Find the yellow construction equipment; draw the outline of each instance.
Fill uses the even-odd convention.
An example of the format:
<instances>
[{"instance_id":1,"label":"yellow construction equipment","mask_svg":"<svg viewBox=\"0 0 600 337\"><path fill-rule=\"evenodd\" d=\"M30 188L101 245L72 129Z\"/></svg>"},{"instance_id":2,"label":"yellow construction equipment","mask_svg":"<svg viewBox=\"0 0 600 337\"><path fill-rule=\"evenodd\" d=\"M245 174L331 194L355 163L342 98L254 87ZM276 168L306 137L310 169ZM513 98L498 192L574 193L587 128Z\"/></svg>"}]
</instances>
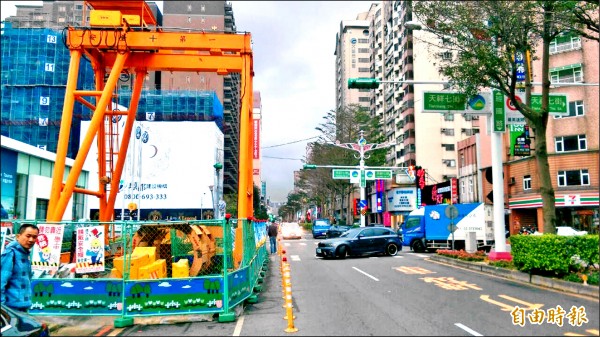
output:
<instances>
[{"instance_id":1,"label":"yellow construction equipment","mask_svg":"<svg viewBox=\"0 0 600 337\"><path fill-rule=\"evenodd\" d=\"M173 71L214 72L218 74L241 73L240 145L238 199L238 219L246 219L253 214L252 150L253 138L252 126L253 78L253 55L251 47L251 35L247 33L240 34L211 32L177 31L162 31L145 1L84 1L84 8L91 8L94 27L68 27L65 40L71 56L51 191L47 216L47 221L61 221L67 206L74 192L97 196L99 200L99 222L113 221L114 207L144 80L148 71ZM75 100L94 111L89 128L83 139L73 165L65 181L66 161ZM99 190L91 190L75 187L95 136L98 144ZM112 100L116 93L116 85L121 73L135 74L129 111L112 111ZM76 89L80 60L83 54L89 59L95 74L96 89L92 91ZM117 130L111 119L120 115L128 117L123 130ZM243 244L235 245L234 259L238 264L241 259ZM242 225L236 229L236 242L242 242ZM121 132L122 144L116 145L112 141Z\"/></svg>"}]
</instances>

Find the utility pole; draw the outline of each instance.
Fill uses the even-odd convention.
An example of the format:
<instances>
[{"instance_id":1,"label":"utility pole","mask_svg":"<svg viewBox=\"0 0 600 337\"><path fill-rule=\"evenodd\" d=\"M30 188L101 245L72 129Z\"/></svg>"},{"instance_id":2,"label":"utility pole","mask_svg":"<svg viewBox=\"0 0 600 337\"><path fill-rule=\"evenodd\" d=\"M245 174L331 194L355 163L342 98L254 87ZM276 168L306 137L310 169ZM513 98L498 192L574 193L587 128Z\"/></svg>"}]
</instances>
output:
<instances>
[{"instance_id":1,"label":"utility pole","mask_svg":"<svg viewBox=\"0 0 600 337\"><path fill-rule=\"evenodd\" d=\"M368 144L366 139L364 137L364 130L359 131L360 137L357 143L340 143L338 142L333 145L340 147L353 150L358 152L360 161L359 163L360 179L360 206L361 210L360 214L361 218L361 222L360 226L365 228L365 218L367 205L365 188L366 188L365 162L365 158L369 158L368 156L364 156L366 152L391 146L396 144L395 141L388 142L379 144Z\"/></svg>"}]
</instances>

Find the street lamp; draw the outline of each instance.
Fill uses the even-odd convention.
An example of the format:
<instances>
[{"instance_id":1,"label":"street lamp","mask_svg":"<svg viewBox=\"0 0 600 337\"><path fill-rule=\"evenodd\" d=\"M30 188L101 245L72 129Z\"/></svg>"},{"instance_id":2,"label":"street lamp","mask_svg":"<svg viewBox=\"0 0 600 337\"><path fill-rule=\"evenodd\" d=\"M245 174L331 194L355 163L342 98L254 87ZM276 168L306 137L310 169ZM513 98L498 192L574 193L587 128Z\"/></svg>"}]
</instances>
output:
<instances>
[{"instance_id":1,"label":"street lamp","mask_svg":"<svg viewBox=\"0 0 600 337\"><path fill-rule=\"evenodd\" d=\"M368 167L365 164L365 159L370 157L365 157L365 153L372 150L379 149L395 145L395 141L378 144L367 144L367 140L363 137L364 131L360 130L360 137L357 143L335 143L331 145L353 150L359 152L359 158L360 160L358 168L360 175L360 190L361 210L360 214L361 218L361 227L365 227L365 217L367 205L365 187L366 189L366 182L365 171ZM356 166L346 166L324 165L305 164L303 169L315 169L319 167L346 168L356 169ZM391 168L390 166L385 168ZM346 177L350 179L350 176Z\"/></svg>"},{"instance_id":2,"label":"street lamp","mask_svg":"<svg viewBox=\"0 0 600 337\"><path fill-rule=\"evenodd\" d=\"M213 191L214 185L210 185L208 186L211 193L211 199L213 214L213 219L215 216L215 210L214 195Z\"/></svg>"},{"instance_id":3,"label":"street lamp","mask_svg":"<svg viewBox=\"0 0 600 337\"><path fill-rule=\"evenodd\" d=\"M206 194L207 193L203 192L201 200L200 216L200 220L203 220L203 200Z\"/></svg>"},{"instance_id":4,"label":"street lamp","mask_svg":"<svg viewBox=\"0 0 600 337\"><path fill-rule=\"evenodd\" d=\"M215 219L221 219L225 214L225 210L223 210L223 214L221 214L221 200L219 182L220 184L220 171L223 167L223 163L218 162L213 165L214 169L215 167L216 181L216 205L214 208Z\"/></svg>"}]
</instances>

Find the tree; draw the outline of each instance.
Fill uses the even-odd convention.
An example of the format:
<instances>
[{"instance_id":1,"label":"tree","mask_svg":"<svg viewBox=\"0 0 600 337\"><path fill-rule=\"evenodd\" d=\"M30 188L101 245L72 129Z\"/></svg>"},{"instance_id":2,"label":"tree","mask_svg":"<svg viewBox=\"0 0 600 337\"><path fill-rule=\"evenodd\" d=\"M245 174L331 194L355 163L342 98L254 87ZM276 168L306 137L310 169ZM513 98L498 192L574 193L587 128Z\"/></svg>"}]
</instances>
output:
<instances>
[{"instance_id":1,"label":"tree","mask_svg":"<svg viewBox=\"0 0 600 337\"><path fill-rule=\"evenodd\" d=\"M551 181L548 158L546 132L547 131L550 81L549 74L549 48L551 41L561 34L575 31L582 32L586 26L597 33L598 29L597 2L542 0L538 1L435 1L413 2L413 14L418 21L427 23L427 30L440 39L430 43L434 50L454 50L456 56L449 60L438 60L437 65L440 73L451 81L456 89L470 97L485 88L497 89L510 98L513 103L522 114L535 135L535 156L538 166L543 204L544 232L555 233L556 229L555 196ZM542 105L539 111L531 109L530 94L527 102L521 103L516 99L517 85L517 68L513 60L515 52L534 54L541 44L542 70ZM531 84L526 76L526 90L530 92ZM586 23L587 18L593 18L589 27ZM530 64L526 62L526 70L531 71Z\"/></svg>"},{"instance_id":2,"label":"tree","mask_svg":"<svg viewBox=\"0 0 600 337\"><path fill-rule=\"evenodd\" d=\"M222 197L226 203L226 213L232 214L236 214L237 216L237 193L233 192L235 193L226 194Z\"/></svg>"},{"instance_id":3,"label":"tree","mask_svg":"<svg viewBox=\"0 0 600 337\"><path fill-rule=\"evenodd\" d=\"M253 191L254 195L253 200L253 205L254 215L253 215L256 219L267 220L268 218L267 208L266 208L264 203L262 202L261 201L261 194L259 189L257 185L255 183L253 186Z\"/></svg>"}]
</instances>

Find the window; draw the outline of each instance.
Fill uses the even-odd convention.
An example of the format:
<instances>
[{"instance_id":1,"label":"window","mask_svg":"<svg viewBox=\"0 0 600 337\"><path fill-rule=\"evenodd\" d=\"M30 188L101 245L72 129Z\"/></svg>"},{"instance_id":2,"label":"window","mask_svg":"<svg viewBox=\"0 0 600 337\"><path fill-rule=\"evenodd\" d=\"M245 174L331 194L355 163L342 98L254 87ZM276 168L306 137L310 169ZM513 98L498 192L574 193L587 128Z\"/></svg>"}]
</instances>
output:
<instances>
[{"instance_id":1,"label":"window","mask_svg":"<svg viewBox=\"0 0 600 337\"><path fill-rule=\"evenodd\" d=\"M370 102L370 98L368 97L359 97L359 102Z\"/></svg>"},{"instance_id":2,"label":"window","mask_svg":"<svg viewBox=\"0 0 600 337\"><path fill-rule=\"evenodd\" d=\"M369 63L370 61L370 59L368 58L360 58L359 57L358 62L365 63Z\"/></svg>"},{"instance_id":3,"label":"window","mask_svg":"<svg viewBox=\"0 0 600 337\"><path fill-rule=\"evenodd\" d=\"M444 164L448 167L455 167L456 165L456 163L454 159L442 159L443 164Z\"/></svg>"},{"instance_id":4,"label":"window","mask_svg":"<svg viewBox=\"0 0 600 337\"><path fill-rule=\"evenodd\" d=\"M63 17L59 17L58 20L59 23L63 23L67 20Z\"/></svg>"},{"instance_id":5,"label":"window","mask_svg":"<svg viewBox=\"0 0 600 337\"><path fill-rule=\"evenodd\" d=\"M582 66L581 64L573 64L575 65L570 65L562 67L551 69L550 72L551 83L579 83L583 81L583 77Z\"/></svg>"},{"instance_id":6,"label":"window","mask_svg":"<svg viewBox=\"0 0 600 337\"><path fill-rule=\"evenodd\" d=\"M38 199L40 198L36 199L36 219L42 219L46 218L48 208L49 200L45 199Z\"/></svg>"},{"instance_id":7,"label":"window","mask_svg":"<svg viewBox=\"0 0 600 337\"><path fill-rule=\"evenodd\" d=\"M442 53L442 59L445 60L451 60L452 58L452 53L448 51Z\"/></svg>"},{"instance_id":8,"label":"window","mask_svg":"<svg viewBox=\"0 0 600 337\"><path fill-rule=\"evenodd\" d=\"M361 43L368 43L368 39L360 39L359 37L358 42Z\"/></svg>"},{"instance_id":9,"label":"window","mask_svg":"<svg viewBox=\"0 0 600 337\"><path fill-rule=\"evenodd\" d=\"M359 68L358 71L361 72L370 72L370 69L368 68Z\"/></svg>"},{"instance_id":10,"label":"window","mask_svg":"<svg viewBox=\"0 0 600 337\"><path fill-rule=\"evenodd\" d=\"M568 115L554 115L554 118L557 119L569 117L573 117L582 116L584 115L584 102L581 100L577 101L575 101L569 102L569 108Z\"/></svg>"},{"instance_id":11,"label":"window","mask_svg":"<svg viewBox=\"0 0 600 337\"><path fill-rule=\"evenodd\" d=\"M473 178L471 177L469 177L469 182L468 180L469 186L469 190L468 190L471 195L473 194Z\"/></svg>"},{"instance_id":12,"label":"window","mask_svg":"<svg viewBox=\"0 0 600 337\"><path fill-rule=\"evenodd\" d=\"M442 147L444 147L446 151L454 151L455 149L455 145L453 144L442 144Z\"/></svg>"},{"instance_id":13,"label":"window","mask_svg":"<svg viewBox=\"0 0 600 337\"><path fill-rule=\"evenodd\" d=\"M370 52L369 48L359 48L358 51L358 53L368 53Z\"/></svg>"},{"instance_id":14,"label":"window","mask_svg":"<svg viewBox=\"0 0 600 337\"><path fill-rule=\"evenodd\" d=\"M550 42L550 54L554 54L573 50L581 48L581 41L580 37L575 35L572 33L563 33Z\"/></svg>"},{"instance_id":15,"label":"window","mask_svg":"<svg viewBox=\"0 0 600 337\"><path fill-rule=\"evenodd\" d=\"M558 187L571 186L590 185L589 174L588 169L581 169L583 170L562 171L558 171Z\"/></svg>"},{"instance_id":16,"label":"window","mask_svg":"<svg viewBox=\"0 0 600 337\"><path fill-rule=\"evenodd\" d=\"M65 12L66 10L66 6L59 6L58 9L59 12Z\"/></svg>"},{"instance_id":17,"label":"window","mask_svg":"<svg viewBox=\"0 0 600 337\"><path fill-rule=\"evenodd\" d=\"M531 176L529 175L525 175L523 178L523 190L530 190L531 188Z\"/></svg>"},{"instance_id":18,"label":"window","mask_svg":"<svg viewBox=\"0 0 600 337\"><path fill-rule=\"evenodd\" d=\"M587 146L586 135L585 134L581 135L571 136L555 137L555 148L556 152L579 151L586 150Z\"/></svg>"},{"instance_id":19,"label":"window","mask_svg":"<svg viewBox=\"0 0 600 337\"><path fill-rule=\"evenodd\" d=\"M444 113L444 121L454 121L454 114L450 113L446 113L445 115Z\"/></svg>"}]
</instances>

